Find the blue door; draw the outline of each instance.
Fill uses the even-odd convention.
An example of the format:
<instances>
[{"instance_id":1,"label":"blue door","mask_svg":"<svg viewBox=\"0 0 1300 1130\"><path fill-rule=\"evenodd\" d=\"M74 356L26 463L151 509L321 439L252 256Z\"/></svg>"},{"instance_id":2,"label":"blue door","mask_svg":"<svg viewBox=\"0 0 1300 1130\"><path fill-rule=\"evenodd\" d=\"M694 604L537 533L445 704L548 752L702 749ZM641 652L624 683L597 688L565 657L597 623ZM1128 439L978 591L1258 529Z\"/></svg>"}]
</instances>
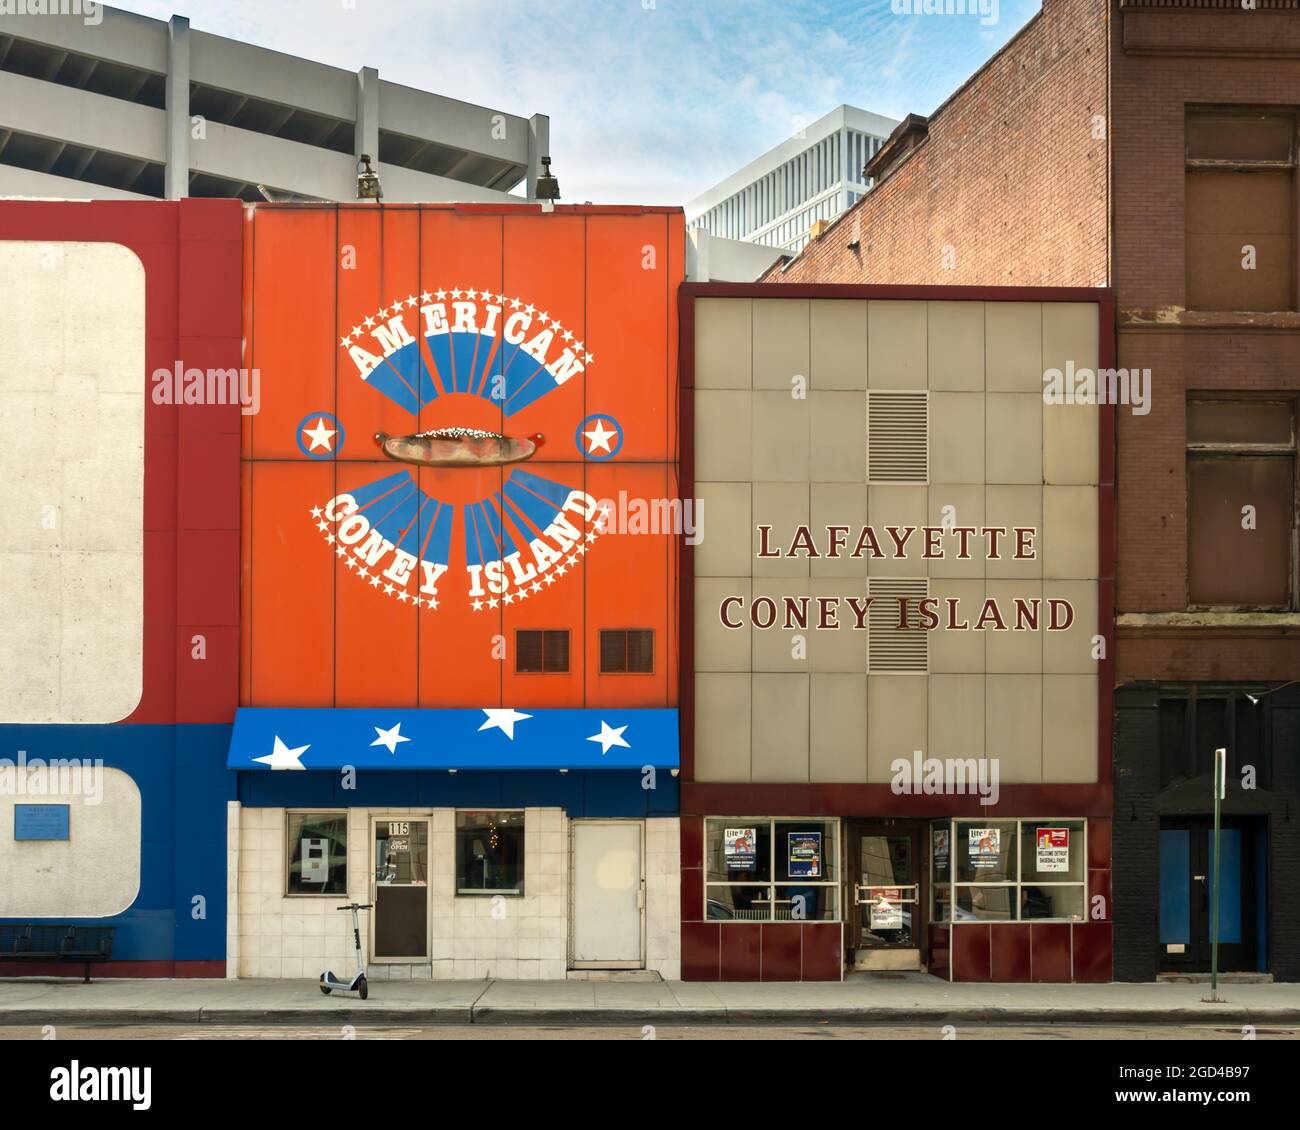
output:
<instances>
[{"instance_id":1,"label":"blue door","mask_svg":"<svg viewBox=\"0 0 1300 1130\"><path fill-rule=\"evenodd\" d=\"M1159 838L1159 927L1160 969L1169 971L1206 972L1210 970L1214 860L1212 820L1203 818L1162 819ZM1224 818L1221 828L1222 859L1219 878L1219 969L1224 972L1256 969L1256 890L1263 877L1255 875L1254 822L1244 818Z\"/></svg>"}]
</instances>

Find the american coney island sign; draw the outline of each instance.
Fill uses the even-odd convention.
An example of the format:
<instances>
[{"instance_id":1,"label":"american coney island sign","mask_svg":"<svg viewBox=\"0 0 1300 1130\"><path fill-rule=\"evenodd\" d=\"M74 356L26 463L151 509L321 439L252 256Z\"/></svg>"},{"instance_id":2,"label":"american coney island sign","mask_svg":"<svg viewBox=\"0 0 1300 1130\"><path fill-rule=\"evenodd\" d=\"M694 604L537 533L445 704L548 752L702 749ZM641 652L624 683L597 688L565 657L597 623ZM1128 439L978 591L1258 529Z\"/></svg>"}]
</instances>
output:
<instances>
[{"instance_id":1,"label":"american coney island sign","mask_svg":"<svg viewBox=\"0 0 1300 1130\"><path fill-rule=\"evenodd\" d=\"M311 517L325 542L360 584L397 601L435 612L448 599L466 601L474 611L486 611L527 599L562 581L598 540L607 519L598 502L581 488L581 461L613 459L622 444L621 428L613 416L596 414L567 421L562 435L527 431L528 409L582 376L595 359L582 340L547 311L521 297L474 289L454 288L411 294L361 315L339 341L341 380L352 379L411 414L412 428L403 434L376 433L356 439L393 468L310 509ZM346 439L345 422L321 411L307 415L299 425L298 447L308 459L335 458ZM571 463L528 464L547 443L576 444Z\"/></svg>"}]
</instances>

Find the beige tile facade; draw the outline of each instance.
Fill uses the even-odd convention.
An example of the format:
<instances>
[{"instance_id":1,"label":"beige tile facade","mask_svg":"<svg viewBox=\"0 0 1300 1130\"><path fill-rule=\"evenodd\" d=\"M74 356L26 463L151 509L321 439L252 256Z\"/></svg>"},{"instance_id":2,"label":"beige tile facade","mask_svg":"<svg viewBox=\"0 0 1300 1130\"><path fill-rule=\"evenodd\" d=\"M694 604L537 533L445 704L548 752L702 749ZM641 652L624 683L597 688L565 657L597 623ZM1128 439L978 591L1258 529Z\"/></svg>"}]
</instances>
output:
<instances>
[{"instance_id":1,"label":"beige tile facade","mask_svg":"<svg viewBox=\"0 0 1300 1130\"><path fill-rule=\"evenodd\" d=\"M1098 311L1089 303L703 298L696 300L696 493L707 501L704 540L695 552L696 776L699 781L876 783L890 780L889 762L919 749L938 757L997 756L1003 783L1095 782L1097 735L1098 414L1092 406L1044 404L1043 371L1070 356L1079 366L1097 361ZM867 631L856 631L844 599L867 596L868 578L926 578L931 598L955 598L972 627L985 598L995 599L1010 623L1005 631L936 629L929 634L928 667L907 673L869 670ZM955 560L956 535L943 536L947 558L924 560L918 534L902 560L759 557L759 525L771 526L769 547L786 547L800 525L823 547L830 524L857 530L868 522L882 532L886 526L1030 526L1038 532L1033 560L988 559L981 538L970 560ZM869 483L867 479L867 396L900 389L924 393L928 404L928 481ZM814 621L819 597L841 597L839 629L755 627L748 616L753 600L807 597ZM1045 631L1049 600L1069 600L1076 618L1065 631ZM1039 628L1014 628L1015 600L1041 602ZM721 623L719 606L728 595L743 598L731 611L744 625L732 630Z\"/></svg>"},{"instance_id":2,"label":"beige tile facade","mask_svg":"<svg viewBox=\"0 0 1300 1130\"><path fill-rule=\"evenodd\" d=\"M369 979L565 979L568 970L571 917L569 820L560 808L525 809L525 895L519 898L457 897L455 893L455 809L348 809L348 901L369 902L374 894L369 884L372 816L421 818L429 820L429 960L420 963L369 961L369 912L362 914L362 943L367 955ZM335 909L343 895L286 897L286 809L244 808L233 802L228 809L228 889L227 956L229 976L257 978L317 978L323 969L351 973L354 962L350 916ZM680 868L678 819L654 818L644 821L645 968L673 981L680 976Z\"/></svg>"}]
</instances>

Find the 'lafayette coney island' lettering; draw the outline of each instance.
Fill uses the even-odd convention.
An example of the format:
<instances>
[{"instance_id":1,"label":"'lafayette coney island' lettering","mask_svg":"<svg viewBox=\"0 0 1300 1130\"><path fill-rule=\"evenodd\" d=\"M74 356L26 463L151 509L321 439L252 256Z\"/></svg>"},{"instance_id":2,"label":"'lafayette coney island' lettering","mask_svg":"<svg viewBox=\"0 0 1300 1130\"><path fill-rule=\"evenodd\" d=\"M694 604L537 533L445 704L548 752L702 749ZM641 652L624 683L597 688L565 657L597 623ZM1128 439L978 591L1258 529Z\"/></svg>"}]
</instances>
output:
<instances>
[{"instance_id":1,"label":"'lafayette coney island' lettering","mask_svg":"<svg viewBox=\"0 0 1300 1130\"><path fill-rule=\"evenodd\" d=\"M585 533L566 516L566 512L577 515L581 523L593 518L599 509L596 499L582 491L570 491L560 512L541 534L527 542L528 560L524 559L525 550L517 550L502 559L467 565L468 595L473 598L488 597L493 608L496 603L493 597L537 581L556 565L562 574L567 568L563 562L574 553L586 553L586 544L595 539L595 530ZM340 548L340 557L349 552L367 572L376 569L372 585L389 584L404 591L414 577L419 595L410 599L437 608L438 582L448 570L448 564L425 560L398 547L371 524L352 495L345 493L334 497L322 508L324 521L337 524L332 536ZM594 522L597 531L604 521L604 514Z\"/></svg>"},{"instance_id":2,"label":"'lafayette coney island' lettering","mask_svg":"<svg viewBox=\"0 0 1300 1130\"><path fill-rule=\"evenodd\" d=\"M426 292L420 296L418 327L426 337L466 333L501 339L529 354L552 375L557 387L583 371L590 357L557 320L516 299L486 292L438 290L434 295ZM395 304L392 308L380 311L378 321L370 317L365 321L376 323L368 329L374 352L357 343L346 346L362 380L367 380L381 362L415 341L400 306L415 307L415 295ZM362 330L357 326L352 333L359 337ZM444 301L449 292L453 300Z\"/></svg>"}]
</instances>

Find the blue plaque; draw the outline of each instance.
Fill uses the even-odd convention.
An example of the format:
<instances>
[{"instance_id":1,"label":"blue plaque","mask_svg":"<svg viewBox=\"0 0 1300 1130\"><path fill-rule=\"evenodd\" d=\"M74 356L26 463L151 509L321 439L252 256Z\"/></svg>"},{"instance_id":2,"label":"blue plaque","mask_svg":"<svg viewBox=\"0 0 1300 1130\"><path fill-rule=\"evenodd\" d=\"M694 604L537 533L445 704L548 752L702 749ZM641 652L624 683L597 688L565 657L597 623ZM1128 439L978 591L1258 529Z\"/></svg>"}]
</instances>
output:
<instances>
[{"instance_id":1,"label":"blue plaque","mask_svg":"<svg viewBox=\"0 0 1300 1130\"><path fill-rule=\"evenodd\" d=\"M69 841L69 804L17 804L14 810L14 838L18 841Z\"/></svg>"}]
</instances>

